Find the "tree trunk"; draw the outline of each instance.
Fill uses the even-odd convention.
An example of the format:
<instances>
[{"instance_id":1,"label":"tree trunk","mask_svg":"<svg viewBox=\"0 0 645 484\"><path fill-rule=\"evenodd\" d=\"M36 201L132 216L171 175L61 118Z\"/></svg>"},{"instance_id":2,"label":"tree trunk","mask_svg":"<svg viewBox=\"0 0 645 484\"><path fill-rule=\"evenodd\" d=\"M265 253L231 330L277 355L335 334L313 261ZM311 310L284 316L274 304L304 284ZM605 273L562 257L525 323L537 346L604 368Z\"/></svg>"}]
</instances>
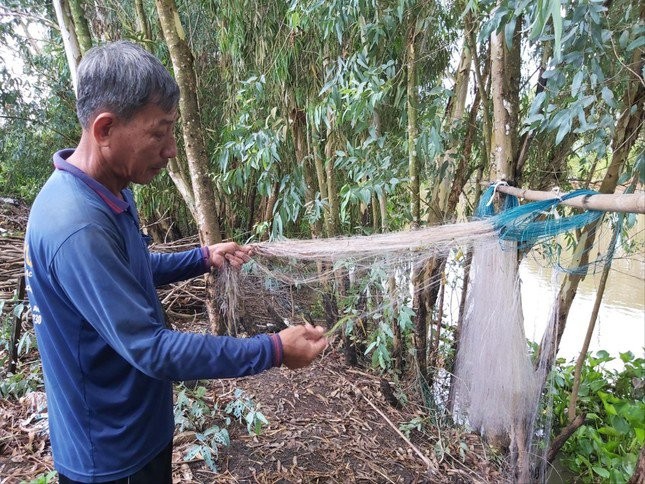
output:
<instances>
[{"instance_id":1,"label":"tree trunk","mask_svg":"<svg viewBox=\"0 0 645 484\"><path fill-rule=\"evenodd\" d=\"M332 237L340 234L340 213L334 166L335 135L331 126L333 125L333 119L330 119L330 127L327 132L327 137L325 145L325 175L327 187L327 196L329 207L329 213L327 231L327 236Z\"/></svg>"},{"instance_id":2,"label":"tree trunk","mask_svg":"<svg viewBox=\"0 0 645 484\"><path fill-rule=\"evenodd\" d=\"M147 41L152 39L151 27L143 5L143 0L135 0L136 26L137 32L141 34L142 38ZM150 51L150 46L148 42L144 42L143 47Z\"/></svg>"},{"instance_id":3,"label":"tree trunk","mask_svg":"<svg viewBox=\"0 0 645 484\"><path fill-rule=\"evenodd\" d=\"M215 191L214 186L208 174L208 161L201 122L196 87L197 83L193 63L193 56L185 39L185 35L174 0L156 0L156 5L164 37L168 47L180 93L179 108L182 124L182 130L191 182L197 222L202 243L208 245L221 242L221 234L217 216L218 212L215 200ZM212 273L206 276L207 298L206 305L212 330L224 335L227 326L216 306L217 291L215 278Z\"/></svg>"},{"instance_id":4,"label":"tree trunk","mask_svg":"<svg viewBox=\"0 0 645 484\"><path fill-rule=\"evenodd\" d=\"M455 165L456 160L465 160L465 156L460 156L454 144L442 156L438 157L435 170L437 174L441 174L438 180L436 180L432 189L432 197L429 201L428 222L431 226L440 223L453 214L448 212L449 198L452 183L457 181L455 177L459 173L459 168L464 169L461 162L458 169ZM468 42L464 39L459 65L455 74L455 81L445 123L445 129L449 131L458 129L465 112L472 60L472 55ZM464 21L464 28L468 30L472 28L472 15L469 11ZM458 190L462 192L463 184Z\"/></svg>"},{"instance_id":5,"label":"tree trunk","mask_svg":"<svg viewBox=\"0 0 645 484\"><path fill-rule=\"evenodd\" d=\"M88 23L81 1L82 0L68 0L70 9L74 23L76 33L81 53L83 54L92 47L92 41Z\"/></svg>"},{"instance_id":6,"label":"tree trunk","mask_svg":"<svg viewBox=\"0 0 645 484\"><path fill-rule=\"evenodd\" d=\"M645 115L645 110L641 107L645 101L645 88L636 75L631 74L631 83L625 93L624 109L616 124L615 132L612 144L613 153L611 162L599 189L600 193L613 193L616 188L619 176L631 150L638 138ZM584 267L588 264L590 251L594 243L596 228L601 225L600 221L584 228L582 232L572 258L572 272L566 275L560 287L552 315L553 320L550 324L555 328L554 337L550 339L543 337L539 350L540 357L538 361L543 359L546 373L551 369L565 328L570 309L577 291L578 286L585 276L577 273L576 269ZM642 64L635 51L635 59L631 66L630 72L641 72ZM547 352L544 358L541 357L545 351Z\"/></svg>"},{"instance_id":7,"label":"tree trunk","mask_svg":"<svg viewBox=\"0 0 645 484\"><path fill-rule=\"evenodd\" d=\"M320 155L319 146L320 142L319 138L314 130L315 128L311 127L313 141L312 148L314 163L321 201L326 199L328 191L326 176L326 171L324 166L324 162ZM330 223L329 218L329 208L327 204L323 210L324 228L328 228Z\"/></svg>"},{"instance_id":8,"label":"tree trunk","mask_svg":"<svg viewBox=\"0 0 645 484\"><path fill-rule=\"evenodd\" d=\"M634 473L633 474L627 484L645 484L645 445L641 449Z\"/></svg>"},{"instance_id":9,"label":"tree trunk","mask_svg":"<svg viewBox=\"0 0 645 484\"><path fill-rule=\"evenodd\" d=\"M569 422L573 422L576 416L576 406L581 376L582 367L584 363L594 330L612 263L611 257L605 262L597 290L593 308L584 341L574 369L573 385L569 401L568 412L568 416ZM612 238L607 249L607 254L613 254L615 250L624 220L624 214L619 214ZM625 193L633 192L638 180L638 176L635 176Z\"/></svg>"},{"instance_id":10,"label":"tree trunk","mask_svg":"<svg viewBox=\"0 0 645 484\"><path fill-rule=\"evenodd\" d=\"M416 76L416 34L413 22L408 33L406 50L407 92L407 129L408 151L408 162L409 164L408 173L410 180L410 202L412 222L411 221L411 228L419 228L421 215L420 208L420 192L419 165L416 148L416 142L418 134L417 125L418 90Z\"/></svg>"},{"instance_id":11,"label":"tree trunk","mask_svg":"<svg viewBox=\"0 0 645 484\"><path fill-rule=\"evenodd\" d=\"M400 374L404 372L405 354L405 342L401 330L400 324L397 317L399 312L398 299L396 292L396 275L390 274L388 281L388 291L390 299L392 302L392 315L393 313L392 326L393 339L392 344L392 355L394 363L394 369Z\"/></svg>"},{"instance_id":12,"label":"tree trunk","mask_svg":"<svg viewBox=\"0 0 645 484\"><path fill-rule=\"evenodd\" d=\"M81 50L74 26L73 18L67 0L52 0L56 14L57 20L59 26L67 60L70 71L70 75L74 91L76 92L77 86L77 69L82 56Z\"/></svg>"},{"instance_id":13,"label":"tree trunk","mask_svg":"<svg viewBox=\"0 0 645 484\"><path fill-rule=\"evenodd\" d=\"M503 33L494 33L491 37L491 77L492 81L491 94L493 105L493 125L491 143L493 167L491 165L491 180L514 180L516 176L515 162L518 140L517 134L519 103L520 57L520 42L519 29L522 23L522 19L518 17L512 47L506 45Z\"/></svg>"},{"instance_id":14,"label":"tree trunk","mask_svg":"<svg viewBox=\"0 0 645 484\"><path fill-rule=\"evenodd\" d=\"M307 133L306 116L304 112L296 107L292 109L291 116L291 123L296 162L302 167L305 184L305 202L307 206L313 206L315 202L316 191L317 186L315 174L315 169L308 155L306 131ZM322 225L318 219L311 227L311 233L314 238L322 236Z\"/></svg>"}]
</instances>

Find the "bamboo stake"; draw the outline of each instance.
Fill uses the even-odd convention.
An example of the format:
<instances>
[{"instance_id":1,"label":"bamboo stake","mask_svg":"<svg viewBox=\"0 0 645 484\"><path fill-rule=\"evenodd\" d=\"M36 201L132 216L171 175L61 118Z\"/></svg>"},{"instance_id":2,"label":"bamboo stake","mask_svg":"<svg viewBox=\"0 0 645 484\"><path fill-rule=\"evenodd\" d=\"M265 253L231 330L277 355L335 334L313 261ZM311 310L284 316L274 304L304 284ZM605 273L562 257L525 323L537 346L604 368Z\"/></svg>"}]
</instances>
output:
<instances>
[{"instance_id":1,"label":"bamboo stake","mask_svg":"<svg viewBox=\"0 0 645 484\"><path fill-rule=\"evenodd\" d=\"M645 214L645 193L639 193L637 194L606 194L584 195L562 201L561 204L588 210L593 210L613 212L624 212ZM551 191L541 191L522 189L505 185L498 185L496 191L533 201L545 200L557 198L563 194L556 194Z\"/></svg>"}]
</instances>

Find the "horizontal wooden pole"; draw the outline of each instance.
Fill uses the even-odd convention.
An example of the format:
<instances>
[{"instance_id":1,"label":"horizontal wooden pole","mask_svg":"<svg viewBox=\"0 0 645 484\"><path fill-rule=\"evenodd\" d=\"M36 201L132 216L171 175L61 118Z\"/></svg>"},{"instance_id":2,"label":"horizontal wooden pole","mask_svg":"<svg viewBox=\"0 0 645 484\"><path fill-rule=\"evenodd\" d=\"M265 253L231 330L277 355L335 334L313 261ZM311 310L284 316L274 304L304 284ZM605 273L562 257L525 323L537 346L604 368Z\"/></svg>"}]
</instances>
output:
<instances>
[{"instance_id":1,"label":"horizontal wooden pole","mask_svg":"<svg viewBox=\"0 0 645 484\"><path fill-rule=\"evenodd\" d=\"M625 212L642 214L645 213L645 193L641 193L632 194L606 194L584 195L579 196L562 201L562 204L587 210L593 210L613 212ZM538 191L518 188L506 185L497 185L497 191L507 194L533 201L547 200L561 196L552 191Z\"/></svg>"}]
</instances>

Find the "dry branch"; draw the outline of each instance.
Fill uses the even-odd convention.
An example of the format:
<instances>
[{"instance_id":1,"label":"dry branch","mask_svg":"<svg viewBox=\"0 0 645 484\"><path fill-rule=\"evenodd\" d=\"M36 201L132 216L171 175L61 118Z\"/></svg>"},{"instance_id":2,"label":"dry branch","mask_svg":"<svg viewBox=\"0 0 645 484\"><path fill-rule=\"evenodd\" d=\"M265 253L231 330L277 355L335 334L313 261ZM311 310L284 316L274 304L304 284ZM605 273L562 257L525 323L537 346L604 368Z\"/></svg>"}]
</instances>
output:
<instances>
[{"instance_id":1,"label":"dry branch","mask_svg":"<svg viewBox=\"0 0 645 484\"><path fill-rule=\"evenodd\" d=\"M586 413L577 416L570 424L563 428L559 435L552 441L546 456L547 462L552 463L560 449L572 434L585 423Z\"/></svg>"},{"instance_id":2,"label":"dry branch","mask_svg":"<svg viewBox=\"0 0 645 484\"><path fill-rule=\"evenodd\" d=\"M560 202L564 205L570 206L586 210L593 210L615 212L645 213L645 193L636 193L632 194L606 194L584 195L579 196ZM532 201L547 200L560 197L565 194L557 194L552 191L538 191L518 188L505 185L498 185L497 191Z\"/></svg>"}]
</instances>

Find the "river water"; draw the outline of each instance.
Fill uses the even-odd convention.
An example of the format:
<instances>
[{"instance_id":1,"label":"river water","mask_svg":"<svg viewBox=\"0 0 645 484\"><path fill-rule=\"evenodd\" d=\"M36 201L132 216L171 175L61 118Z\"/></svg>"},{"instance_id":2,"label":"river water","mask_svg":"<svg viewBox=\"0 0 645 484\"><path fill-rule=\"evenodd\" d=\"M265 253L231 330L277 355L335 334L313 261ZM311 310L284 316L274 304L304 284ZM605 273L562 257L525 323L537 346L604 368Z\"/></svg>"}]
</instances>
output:
<instances>
[{"instance_id":1,"label":"river water","mask_svg":"<svg viewBox=\"0 0 645 484\"><path fill-rule=\"evenodd\" d=\"M631 351L637 356L645 357L645 254L641 251L645 240L645 216L641 215L630 234L639 244L640 249L637 253L625 254L618 251L613 261L589 350L593 352L603 349L618 359L609 366L617 367L622 364L618 358L619 352ZM552 265L534 254L530 254L523 260L519 271L522 284L522 300L527 338L539 342L543 333L550 314L552 304L564 274L553 270ZM595 274L589 274L580 284L570 312L558 355L568 360L575 359L579 353L586 334L600 279L601 266ZM602 252L606 246L609 236L606 234L599 244Z\"/></svg>"}]
</instances>

